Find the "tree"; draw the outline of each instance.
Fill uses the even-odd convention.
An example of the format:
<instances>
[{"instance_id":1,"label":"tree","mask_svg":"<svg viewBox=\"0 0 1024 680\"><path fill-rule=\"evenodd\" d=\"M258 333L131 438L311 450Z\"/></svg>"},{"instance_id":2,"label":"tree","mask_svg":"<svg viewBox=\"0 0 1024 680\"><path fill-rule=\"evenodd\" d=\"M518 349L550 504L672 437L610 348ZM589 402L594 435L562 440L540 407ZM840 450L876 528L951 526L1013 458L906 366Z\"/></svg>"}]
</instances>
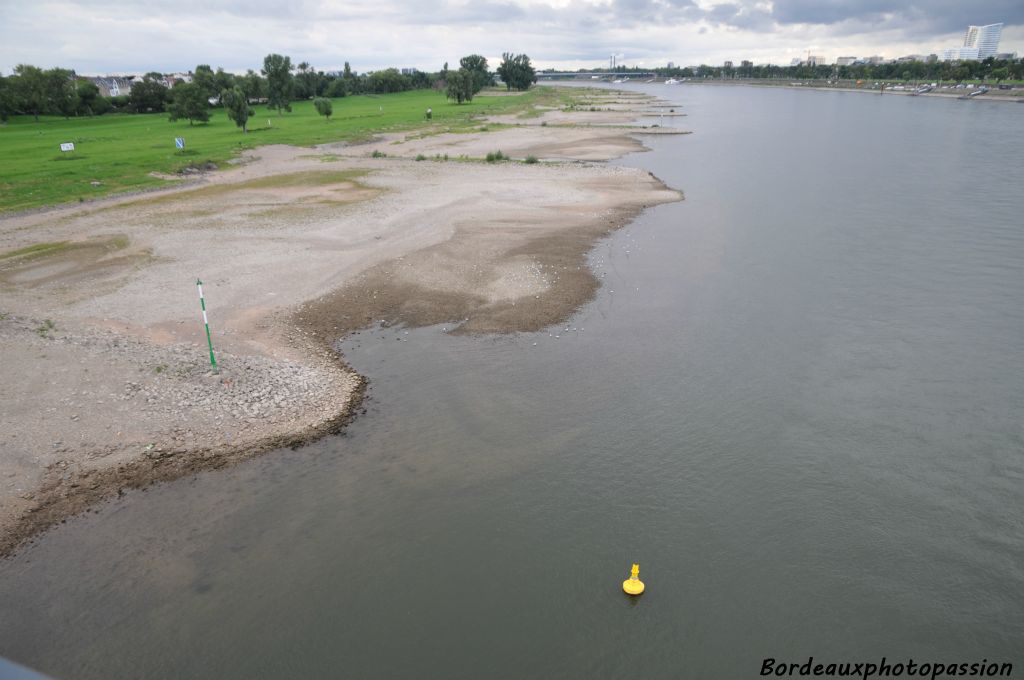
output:
<instances>
[{"instance_id":1,"label":"tree","mask_svg":"<svg viewBox=\"0 0 1024 680\"><path fill-rule=\"evenodd\" d=\"M46 111L47 97L46 79L43 71L37 67L20 63L14 69L14 92L25 112L32 113L36 122L38 122L40 114Z\"/></svg>"},{"instance_id":2,"label":"tree","mask_svg":"<svg viewBox=\"0 0 1024 680\"><path fill-rule=\"evenodd\" d=\"M338 98L345 97L347 93L346 91L347 87L344 79L339 77L330 80L325 93L329 98Z\"/></svg>"},{"instance_id":3,"label":"tree","mask_svg":"<svg viewBox=\"0 0 1024 680\"><path fill-rule=\"evenodd\" d=\"M396 68L389 68L371 73L365 77L364 89L368 92L379 94L399 92L405 91L411 89L412 83L409 77L400 73Z\"/></svg>"},{"instance_id":4,"label":"tree","mask_svg":"<svg viewBox=\"0 0 1024 680\"><path fill-rule=\"evenodd\" d=\"M495 70L504 82L508 90L514 90L524 91L537 81L537 76L528 56L524 54L514 56L510 53L503 53L501 65Z\"/></svg>"},{"instance_id":5,"label":"tree","mask_svg":"<svg viewBox=\"0 0 1024 680\"><path fill-rule=\"evenodd\" d=\"M295 77L296 91L296 99L307 99L318 96L322 94L320 84L322 78L322 74L318 74L308 62L303 62L298 65L298 72Z\"/></svg>"},{"instance_id":6,"label":"tree","mask_svg":"<svg viewBox=\"0 0 1024 680\"><path fill-rule=\"evenodd\" d=\"M474 84L472 74L463 69L456 71L449 71L447 79L447 98L456 100L457 104L471 101L474 93L473 88Z\"/></svg>"},{"instance_id":7,"label":"tree","mask_svg":"<svg viewBox=\"0 0 1024 680\"><path fill-rule=\"evenodd\" d=\"M292 97L293 85L292 65L289 57L276 54L270 54L265 57L262 73L267 78L268 92L268 105L271 110L276 109L280 116L284 110L291 112L290 102Z\"/></svg>"},{"instance_id":8,"label":"tree","mask_svg":"<svg viewBox=\"0 0 1024 680\"><path fill-rule=\"evenodd\" d=\"M0 123L6 123L10 116L16 112L16 95L14 89L13 78L5 78L0 75Z\"/></svg>"},{"instance_id":9,"label":"tree","mask_svg":"<svg viewBox=\"0 0 1024 680\"><path fill-rule=\"evenodd\" d=\"M194 121L207 122L210 117L208 101L200 87L193 83L177 82L171 91L171 103L168 109L170 115L168 119L172 122L181 119L187 119L192 126Z\"/></svg>"},{"instance_id":10,"label":"tree","mask_svg":"<svg viewBox=\"0 0 1024 680\"><path fill-rule=\"evenodd\" d=\"M325 121L328 121L333 112L333 106L330 99L322 97L318 97L314 99L314 106L319 115L325 116Z\"/></svg>"},{"instance_id":11,"label":"tree","mask_svg":"<svg viewBox=\"0 0 1024 680\"><path fill-rule=\"evenodd\" d=\"M247 133L247 120L256 113L250 107L247 99L241 88L236 86L230 89L224 90L220 96L220 100L227 112L228 117L235 122L237 126L242 128L243 134Z\"/></svg>"},{"instance_id":12,"label":"tree","mask_svg":"<svg viewBox=\"0 0 1024 680\"><path fill-rule=\"evenodd\" d=\"M233 74L225 72L222 67L218 67L216 72L214 75L215 92L221 92L227 89L233 88L237 84L235 75Z\"/></svg>"},{"instance_id":13,"label":"tree","mask_svg":"<svg viewBox=\"0 0 1024 680\"><path fill-rule=\"evenodd\" d=\"M79 111L91 117L96 113L100 105L97 103L101 101L98 86L90 81L84 80L77 83L76 91L79 107Z\"/></svg>"},{"instance_id":14,"label":"tree","mask_svg":"<svg viewBox=\"0 0 1024 680\"><path fill-rule=\"evenodd\" d=\"M249 69L246 74L238 79L238 84L246 95L249 101L255 101L265 97L266 86L266 82L260 75Z\"/></svg>"},{"instance_id":15,"label":"tree","mask_svg":"<svg viewBox=\"0 0 1024 680\"><path fill-rule=\"evenodd\" d=\"M346 94L353 94L357 93L358 80L351 68L349 62L345 62L342 77Z\"/></svg>"},{"instance_id":16,"label":"tree","mask_svg":"<svg viewBox=\"0 0 1024 680\"><path fill-rule=\"evenodd\" d=\"M196 66L192 79L192 83L198 87L204 99L208 100L216 97L218 93L223 90L216 87L214 72L210 66L206 64L201 64Z\"/></svg>"},{"instance_id":17,"label":"tree","mask_svg":"<svg viewBox=\"0 0 1024 680\"><path fill-rule=\"evenodd\" d=\"M471 75L474 95L478 92L485 86L493 83L493 79L491 75L488 71L487 59L480 55L469 55L460 60L461 69L467 72Z\"/></svg>"},{"instance_id":18,"label":"tree","mask_svg":"<svg viewBox=\"0 0 1024 680\"><path fill-rule=\"evenodd\" d=\"M141 82L133 84L129 97L132 108L138 113L151 112L163 112L168 96L168 89L161 81L162 75L154 72L146 74Z\"/></svg>"},{"instance_id":19,"label":"tree","mask_svg":"<svg viewBox=\"0 0 1024 680\"><path fill-rule=\"evenodd\" d=\"M50 112L58 113L66 118L78 112L79 101L73 71L59 68L55 68L44 71L47 103Z\"/></svg>"}]
</instances>

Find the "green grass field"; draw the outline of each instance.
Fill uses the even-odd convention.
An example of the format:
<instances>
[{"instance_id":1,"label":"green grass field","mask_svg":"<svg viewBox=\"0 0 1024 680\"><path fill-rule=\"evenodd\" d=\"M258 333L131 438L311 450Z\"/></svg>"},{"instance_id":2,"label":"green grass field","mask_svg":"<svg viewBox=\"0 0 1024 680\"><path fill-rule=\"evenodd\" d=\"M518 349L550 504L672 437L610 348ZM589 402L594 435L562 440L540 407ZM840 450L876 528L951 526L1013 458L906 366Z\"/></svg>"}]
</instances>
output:
<instances>
[{"instance_id":1,"label":"green grass field","mask_svg":"<svg viewBox=\"0 0 1024 680\"><path fill-rule=\"evenodd\" d=\"M16 117L0 128L0 214L174 183L150 176L150 172L173 173L189 165L211 161L220 164L244 150L266 144L283 143L304 146L333 141L365 139L374 133L426 126L425 109L433 109L432 128L466 130L478 115L527 111L536 103L558 105L564 96L549 88L536 88L527 93L509 96L478 95L471 103L459 105L448 102L442 93L422 90L388 95L364 95L333 100L334 113L328 123L316 113L311 101L293 103L293 112L281 116L257 105L246 135L219 109L212 109L210 123L192 126L186 121L169 122L166 114L116 114L87 118L42 117L37 124L30 116ZM75 152L61 153L60 143L74 142ZM175 149L175 137L185 138L185 151Z\"/></svg>"}]
</instances>

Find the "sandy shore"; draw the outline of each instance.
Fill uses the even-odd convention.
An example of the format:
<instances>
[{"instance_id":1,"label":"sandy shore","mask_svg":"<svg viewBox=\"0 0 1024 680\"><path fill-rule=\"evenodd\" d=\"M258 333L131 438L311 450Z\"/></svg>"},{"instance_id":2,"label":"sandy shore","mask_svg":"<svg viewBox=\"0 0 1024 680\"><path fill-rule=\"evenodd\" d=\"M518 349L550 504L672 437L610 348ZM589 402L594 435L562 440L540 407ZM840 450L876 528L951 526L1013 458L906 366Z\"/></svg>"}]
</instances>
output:
<instances>
[{"instance_id":1,"label":"sandy shore","mask_svg":"<svg viewBox=\"0 0 1024 680\"><path fill-rule=\"evenodd\" d=\"M0 555L47 527L125 490L226 465L270 449L298 444L341 428L358 409L365 380L350 370L332 347L344 333L376 323L419 325L449 323L455 331L496 333L538 329L562 320L593 296L598 284L584 260L594 240L627 223L645 207L682 198L650 174L600 162L643 148L638 134L679 133L672 129L627 127L628 122L665 110L657 101L622 93L593 96L587 112L549 110L524 119L483 121L475 133L387 135L369 144L258 148L231 169L211 174L197 187L0 219L0 349ZM202 277L220 372L211 372L194 282ZM538 157L541 163L484 163L477 159L496 149L513 158Z\"/></svg>"}]
</instances>

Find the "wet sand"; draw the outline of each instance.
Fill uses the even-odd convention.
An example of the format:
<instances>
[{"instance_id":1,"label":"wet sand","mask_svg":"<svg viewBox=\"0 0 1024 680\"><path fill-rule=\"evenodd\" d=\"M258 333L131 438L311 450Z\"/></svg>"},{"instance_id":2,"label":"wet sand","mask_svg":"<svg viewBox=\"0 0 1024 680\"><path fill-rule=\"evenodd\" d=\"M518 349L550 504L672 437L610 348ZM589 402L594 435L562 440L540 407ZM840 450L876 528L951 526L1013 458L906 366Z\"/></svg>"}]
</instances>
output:
<instances>
[{"instance_id":1,"label":"wet sand","mask_svg":"<svg viewBox=\"0 0 1024 680\"><path fill-rule=\"evenodd\" d=\"M601 162L643 148L635 134L670 132L623 126L625 119L651 115L657 101L596 94L614 110L588 112L581 126L565 122L571 111L552 111L476 133L388 136L366 145L326 145L315 149L273 146L250 151L235 168L209 175L199 187L0 219L0 343L5 359L0 366L0 554L8 553L37 532L123 490L220 467L268 450L295 445L340 429L358 410L366 380L352 372L332 347L343 334L379 323L417 326L444 323L454 332L495 333L535 330L561 321L591 298L599 285L584 260L594 240L627 223L645 207L682 198L644 171L609 166ZM194 282L202 277L220 372L211 371ZM483 162L481 156L498 149L512 158L538 157L542 163Z\"/></svg>"}]
</instances>

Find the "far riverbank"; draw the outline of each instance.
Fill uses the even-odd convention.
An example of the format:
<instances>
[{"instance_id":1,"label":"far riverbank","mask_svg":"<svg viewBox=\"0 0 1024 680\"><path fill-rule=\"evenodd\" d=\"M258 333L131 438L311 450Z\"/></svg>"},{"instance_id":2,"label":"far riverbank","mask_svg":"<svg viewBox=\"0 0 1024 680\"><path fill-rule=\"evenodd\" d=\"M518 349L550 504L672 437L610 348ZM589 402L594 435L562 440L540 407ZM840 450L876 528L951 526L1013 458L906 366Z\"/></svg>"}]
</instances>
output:
<instances>
[{"instance_id":1,"label":"far riverbank","mask_svg":"<svg viewBox=\"0 0 1024 680\"><path fill-rule=\"evenodd\" d=\"M980 88L972 87L957 89L953 86L943 86L949 89L938 89L923 93L917 93L914 86L901 84L896 86L908 88L897 90L890 86L885 87L830 85L824 82L814 81L801 82L795 81L778 81L760 79L734 80L686 80L678 84L689 86L697 85L722 86L736 85L834 92L853 92L880 95L918 96L928 98L957 99L965 99L965 95ZM987 93L969 97L970 100L998 101L1013 103L1024 103L1024 89L999 90L991 86Z\"/></svg>"}]
</instances>

